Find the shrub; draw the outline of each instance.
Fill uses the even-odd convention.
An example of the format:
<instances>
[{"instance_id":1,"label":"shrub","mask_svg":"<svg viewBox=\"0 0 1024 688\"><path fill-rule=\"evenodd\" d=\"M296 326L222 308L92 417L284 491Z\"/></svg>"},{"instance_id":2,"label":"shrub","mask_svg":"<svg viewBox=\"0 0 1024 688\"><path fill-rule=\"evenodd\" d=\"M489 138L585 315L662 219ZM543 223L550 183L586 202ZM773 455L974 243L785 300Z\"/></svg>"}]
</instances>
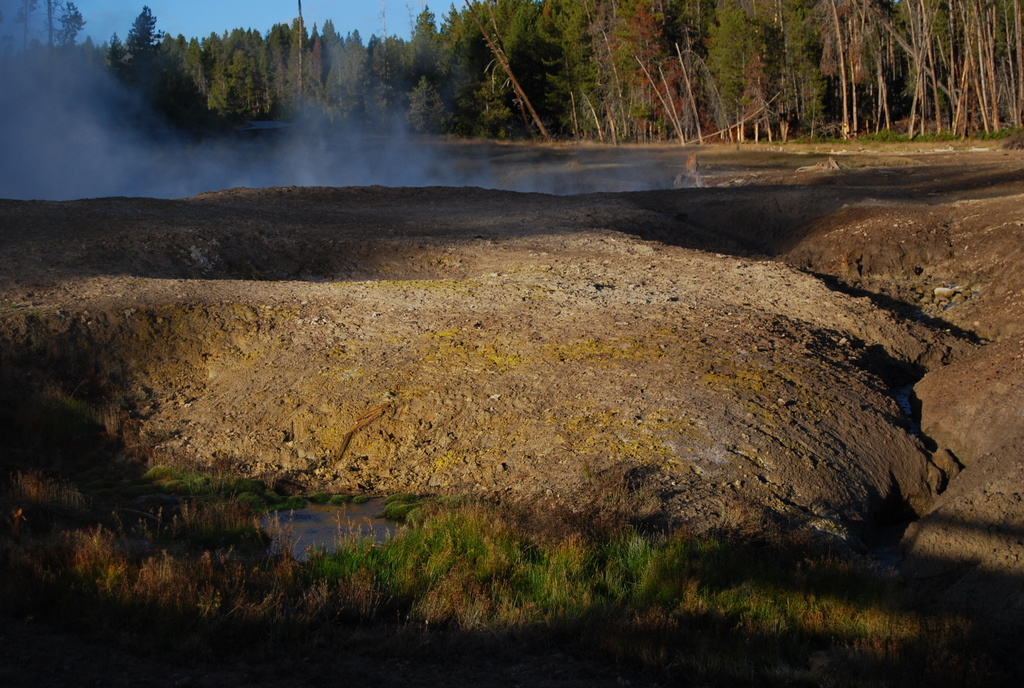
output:
<instances>
[{"instance_id":1,"label":"shrub","mask_svg":"<svg viewBox=\"0 0 1024 688\"><path fill-rule=\"evenodd\" d=\"M877 132L866 134L858 137L858 140L864 142L889 143L902 143L910 141L910 136L889 129L884 129Z\"/></svg>"}]
</instances>

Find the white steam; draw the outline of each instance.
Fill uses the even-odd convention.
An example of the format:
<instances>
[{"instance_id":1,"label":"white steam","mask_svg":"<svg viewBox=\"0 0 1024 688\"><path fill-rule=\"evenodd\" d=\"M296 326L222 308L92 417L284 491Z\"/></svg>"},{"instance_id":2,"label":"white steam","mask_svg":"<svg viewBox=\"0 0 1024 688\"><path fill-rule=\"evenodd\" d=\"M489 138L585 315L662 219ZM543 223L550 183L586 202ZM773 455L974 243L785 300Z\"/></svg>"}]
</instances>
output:
<instances>
[{"instance_id":1,"label":"white steam","mask_svg":"<svg viewBox=\"0 0 1024 688\"><path fill-rule=\"evenodd\" d=\"M411 136L397 120L372 128L345 126L309 118L286 129L187 136L170 130L100 68L49 66L44 59L30 65L14 60L0 66L0 198L58 200L112 196L183 197L226 188L284 186L469 186L555 193L667 188L677 171L655 163L651 153L635 150L536 147L448 141Z\"/></svg>"}]
</instances>

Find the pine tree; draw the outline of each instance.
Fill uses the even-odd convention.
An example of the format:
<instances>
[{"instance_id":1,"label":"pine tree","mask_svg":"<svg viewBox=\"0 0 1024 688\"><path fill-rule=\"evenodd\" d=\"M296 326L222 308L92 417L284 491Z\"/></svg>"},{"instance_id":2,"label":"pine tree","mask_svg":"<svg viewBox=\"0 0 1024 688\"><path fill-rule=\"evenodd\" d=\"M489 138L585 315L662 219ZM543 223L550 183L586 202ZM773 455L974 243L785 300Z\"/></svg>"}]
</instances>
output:
<instances>
[{"instance_id":1,"label":"pine tree","mask_svg":"<svg viewBox=\"0 0 1024 688\"><path fill-rule=\"evenodd\" d=\"M69 46L74 44L78 35L82 30L86 24L81 13L73 2L68 2L63 5L63 11L58 21L60 26L56 31L56 44L62 46Z\"/></svg>"},{"instance_id":2,"label":"pine tree","mask_svg":"<svg viewBox=\"0 0 1024 688\"><path fill-rule=\"evenodd\" d=\"M128 74L128 53L124 45L116 32L110 38L105 57L107 64L117 78L123 80L127 80Z\"/></svg>"},{"instance_id":3,"label":"pine tree","mask_svg":"<svg viewBox=\"0 0 1024 688\"><path fill-rule=\"evenodd\" d=\"M156 80L158 49L163 34L156 29L156 19L148 6L144 6L141 12L135 19L126 39L124 46L127 52L130 65L130 79L137 85L141 86L148 96L153 96Z\"/></svg>"}]
</instances>

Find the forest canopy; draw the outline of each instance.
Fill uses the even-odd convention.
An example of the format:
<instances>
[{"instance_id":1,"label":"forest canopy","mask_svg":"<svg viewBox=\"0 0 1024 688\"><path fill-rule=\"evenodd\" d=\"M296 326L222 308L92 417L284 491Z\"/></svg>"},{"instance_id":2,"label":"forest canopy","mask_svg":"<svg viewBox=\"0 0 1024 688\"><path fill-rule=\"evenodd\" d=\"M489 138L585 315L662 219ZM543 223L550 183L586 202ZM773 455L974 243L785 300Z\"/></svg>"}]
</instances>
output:
<instances>
[{"instance_id":1,"label":"forest canopy","mask_svg":"<svg viewBox=\"0 0 1024 688\"><path fill-rule=\"evenodd\" d=\"M0 58L10 69L30 55L46 52L52 67L85 62L107 71L179 130L234 127L243 122L290 119L312 111L332 122L372 123L399 116L415 132L498 138L536 137L610 142L784 140L794 137L919 136L961 137L991 135L1021 126L1024 113L1024 44L1020 0L526 0L479 0L454 4L440 17L427 7L415 18L409 39L346 32L333 21L307 27L301 16L263 31L236 29L203 37L163 34L150 8L145 6L122 38L116 33L101 45L77 39L89 18L73 2L17 0L0 21L8 24Z\"/></svg>"}]
</instances>

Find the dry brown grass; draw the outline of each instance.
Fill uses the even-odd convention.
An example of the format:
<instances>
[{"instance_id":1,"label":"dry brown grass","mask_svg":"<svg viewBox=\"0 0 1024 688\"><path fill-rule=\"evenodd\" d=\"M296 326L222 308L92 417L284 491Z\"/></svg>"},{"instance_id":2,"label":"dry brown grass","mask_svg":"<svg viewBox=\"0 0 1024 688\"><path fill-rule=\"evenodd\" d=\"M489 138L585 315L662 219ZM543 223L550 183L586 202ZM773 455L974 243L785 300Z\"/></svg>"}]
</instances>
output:
<instances>
[{"instance_id":1,"label":"dry brown grass","mask_svg":"<svg viewBox=\"0 0 1024 688\"><path fill-rule=\"evenodd\" d=\"M8 494L8 500L15 504L23 506L46 506L55 508L78 509L84 509L89 505L86 499L72 483L63 480L52 478L39 471L15 472Z\"/></svg>"}]
</instances>

